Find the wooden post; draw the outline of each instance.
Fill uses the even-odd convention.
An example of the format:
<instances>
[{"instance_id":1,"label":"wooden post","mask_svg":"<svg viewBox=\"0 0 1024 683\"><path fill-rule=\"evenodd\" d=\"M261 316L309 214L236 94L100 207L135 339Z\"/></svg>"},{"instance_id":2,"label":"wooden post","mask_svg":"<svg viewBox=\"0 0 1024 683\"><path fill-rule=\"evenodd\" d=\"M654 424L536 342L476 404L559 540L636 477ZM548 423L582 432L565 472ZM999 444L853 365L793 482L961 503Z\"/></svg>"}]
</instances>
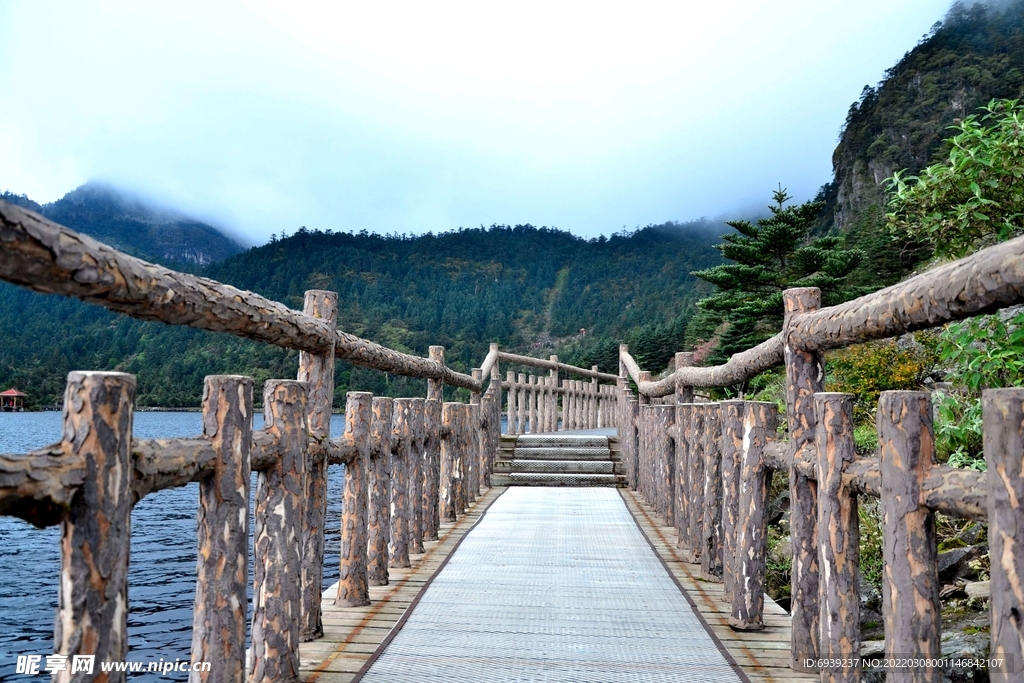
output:
<instances>
[{"instance_id":1,"label":"wooden post","mask_svg":"<svg viewBox=\"0 0 1024 683\"><path fill-rule=\"evenodd\" d=\"M704 459L703 520L702 534L701 575L706 580L719 583L722 579L723 561L721 528L722 524L721 434L721 406L716 403L704 404L704 433L702 445Z\"/></svg>"},{"instance_id":2,"label":"wooden post","mask_svg":"<svg viewBox=\"0 0 1024 683\"><path fill-rule=\"evenodd\" d=\"M409 499L409 467L412 454L413 427L412 404L413 398L400 398L394 400L393 419L392 448L391 504L390 517L391 524L389 544L389 567L410 568L409 546L411 519L411 507Z\"/></svg>"},{"instance_id":3,"label":"wooden post","mask_svg":"<svg viewBox=\"0 0 1024 683\"><path fill-rule=\"evenodd\" d=\"M598 380L596 377L591 379L590 388L589 423L588 428L593 429L598 427L598 410L599 388ZM590 369L596 373L599 369L597 365L593 365Z\"/></svg>"},{"instance_id":4,"label":"wooden post","mask_svg":"<svg viewBox=\"0 0 1024 683\"><path fill-rule=\"evenodd\" d=\"M371 445L369 475L368 543L367 572L368 584L372 586L388 585L388 548L390 536L390 490L393 399L384 397L374 397L372 402L373 416L371 424Z\"/></svg>"},{"instance_id":5,"label":"wooden post","mask_svg":"<svg viewBox=\"0 0 1024 683\"><path fill-rule=\"evenodd\" d=\"M552 381L549 386L552 393L550 431L559 431L559 396L558 392L559 386L559 373L556 367L549 370ZM558 361L558 355L550 355L548 359L556 364Z\"/></svg>"},{"instance_id":6,"label":"wooden post","mask_svg":"<svg viewBox=\"0 0 1024 683\"><path fill-rule=\"evenodd\" d=\"M516 392L515 373L512 371L507 371L507 382L509 386L507 397L507 426L506 433L510 435L518 434L517 427Z\"/></svg>"},{"instance_id":7,"label":"wooden post","mask_svg":"<svg viewBox=\"0 0 1024 683\"><path fill-rule=\"evenodd\" d=\"M423 502L423 479L425 471L424 462L425 457L424 446L426 440L425 427L425 399L413 397L411 405L411 446L409 456L409 480L410 522L409 533L410 553L419 554L424 553L423 540L425 521Z\"/></svg>"},{"instance_id":8,"label":"wooden post","mask_svg":"<svg viewBox=\"0 0 1024 683\"><path fill-rule=\"evenodd\" d=\"M721 466L722 488L722 536L723 570L722 575L725 603L732 605L734 597L734 585L737 563L737 544L739 517L739 499L743 446L744 401L740 400L721 401Z\"/></svg>"},{"instance_id":9,"label":"wooden post","mask_svg":"<svg viewBox=\"0 0 1024 683\"><path fill-rule=\"evenodd\" d=\"M1024 668L1024 388L987 390L983 392L984 448L988 472L989 498L988 502L989 554L991 561L991 592L990 603L991 625L991 658L1003 659L1003 667L990 667L989 676L992 683L1008 683L1019 678Z\"/></svg>"},{"instance_id":10,"label":"wooden post","mask_svg":"<svg viewBox=\"0 0 1024 683\"><path fill-rule=\"evenodd\" d=\"M206 683L240 681L245 671L245 630L247 613L248 527L250 472L250 449L252 441L252 380L246 377L228 376L207 376L204 385L203 408L203 431L217 455L214 472L199 482L197 582L193 616L192 662L215 661L222 663L216 670L190 673L190 680Z\"/></svg>"},{"instance_id":11,"label":"wooden post","mask_svg":"<svg viewBox=\"0 0 1024 683\"><path fill-rule=\"evenodd\" d=\"M677 404L688 403L692 403L694 399L693 388L684 384L677 380L675 386L675 400ZM682 367L689 367L693 365L693 352L677 352L674 357L676 370Z\"/></svg>"},{"instance_id":12,"label":"wooden post","mask_svg":"<svg viewBox=\"0 0 1024 683\"><path fill-rule=\"evenodd\" d=\"M302 572L301 577L302 605L300 635L304 642L314 640L323 635L321 608L324 548L324 524L327 506L327 477L326 444L330 437L330 421L333 403L335 354L333 347L322 354L299 352L298 380L308 383L307 426L315 446L307 458L309 470L305 479L306 484L301 541ZM325 321L331 331L336 328L338 294L318 289L305 292L304 313Z\"/></svg>"},{"instance_id":13,"label":"wooden post","mask_svg":"<svg viewBox=\"0 0 1024 683\"><path fill-rule=\"evenodd\" d=\"M883 616L886 657L933 659L941 658L941 605L939 597L938 554L934 512L922 503L922 485L934 461L934 439L932 425L932 408L929 392L885 391L879 396L878 427L883 521ZM889 671L889 682L939 683L943 680L941 668Z\"/></svg>"},{"instance_id":14,"label":"wooden post","mask_svg":"<svg viewBox=\"0 0 1024 683\"><path fill-rule=\"evenodd\" d=\"M638 477L638 491L644 500L653 507L653 502L650 496L649 451L648 439L650 415L649 406L639 405L637 425L638 437L637 463Z\"/></svg>"},{"instance_id":15,"label":"wooden post","mask_svg":"<svg viewBox=\"0 0 1024 683\"><path fill-rule=\"evenodd\" d=\"M641 393L638 393L638 400L641 405L649 405L651 402L651 398ZM639 374L639 378L641 382L649 382L651 379L651 372L647 371L641 371Z\"/></svg>"},{"instance_id":16,"label":"wooden post","mask_svg":"<svg viewBox=\"0 0 1024 683\"><path fill-rule=\"evenodd\" d=\"M528 405L529 399L528 392L527 375L524 373L518 373L517 392L517 434L523 434L527 433Z\"/></svg>"},{"instance_id":17,"label":"wooden post","mask_svg":"<svg viewBox=\"0 0 1024 683\"><path fill-rule=\"evenodd\" d=\"M355 455L345 466L345 481L343 490L340 529L340 569L338 589L334 605L347 607L364 606L370 604L367 575L368 535L368 491L366 470L368 466L370 446L369 442L371 425L373 419L372 394L367 392L347 392L346 397L346 426L344 438L355 447Z\"/></svg>"},{"instance_id":18,"label":"wooden post","mask_svg":"<svg viewBox=\"0 0 1024 683\"><path fill-rule=\"evenodd\" d=\"M442 431L441 450L439 514L441 522L455 522L461 510L457 511L455 492L456 492L457 455L458 425L458 403L445 402L442 408ZM512 395L510 391L509 396L510 402Z\"/></svg>"},{"instance_id":19,"label":"wooden post","mask_svg":"<svg viewBox=\"0 0 1024 683\"><path fill-rule=\"evenodd\" d=\"M68 375L64 401L63 426L63 448L68 457L84 461L87 475L61 522L61 566L54 652L70 657L75 655L96 656L94 674L74 676L75 681L126 681L124 672L102 673L98 662L124 661L128 651L128 569L129 565L132 462L131 449L134 401L136 384L135 376L123 373L72 372ZM72 680L70 663L66 670L56 674L53 680L67 683ZM240 678L239 662L228 659L227 666L234 667ZM244 656L244 617L239 645ZM229 646L229 656L238 654Z\"/></svg>"},{"instance_id":20,"label":"wooden post","mask_svg":"<svg viewBox=\"0 0 1024 683\"><path fill-rule=\"evenodd\" d=\"M424 479L424 490L425 540L437 541L439 537L440 519L439 510L440 472L441 430L442 426L442 401L434 399L427 399L425 406L425 461L426 473ZM500 396L500 377L497 382L498 390ZM500 415L500 405L498 409Z\"/></svg>"},{"instance_id":21,"label":"wooden post","mask_svg":"<svg viewBox=\"0 0 1024 683\"><path fill-rule=\"evenodd\" d=\"M475 404L472 397L476 396L477 417L474 423L475 456L473 460L471 473L472 493L474 498L479 497L482 491L482 484L486 477L487 466L486 457L488 418L486 399L478 392L472 392L471 397L471 404ZM482 369L473 369L472 374L473 378L482 382Z\"/></svg>"},{"instance_id":22,"label":"wooden post","mask_svg":"<svg viewBox=\"0 0 1024 683\"><path fill-rule=\"evenodd\" d=\"M743 423L743 445L737 548L737 560L732 613L729 622L733 629L741 631L761 630L764 624L763 615L767 543L768 473L764 462L763 451L770 437L776 433L777 408L773 402L746 402Z\"/></svg>"},{"instance_id":23,"label":"wooden post","mask_svg":"<svg viewBox=\"0 0 1024 683\"><path fill-rule=\"evenodd\" d=\"M630 489L639 491L640 483L640 420L639 411L640 405L637 396L629 395L627 399L627 427L630 446Z\"/></svg>"},{"instance_id":24,"label":"wooden post","mask_svg":"<svg viewBox=\"0 0 1024 683\"><path fill-rule=\"evenodd\" d=\"M251 662L249 666L249 683L269 683L276 681L299 682L299 658L301 599L300 585L294 579L302 574L299 541L307 465L308 426L306 422L308 385L297 381L269 380L264 383L263 399L264 431L274 435L280 456L268 467L258 472L253 511L253 556L254 568L251 629ZM250 379L246 388L251 397L252 383Z\"/></svg>"},{"instance_id":25,"label":"wooden post","mask_svg":"<svg viewBox=\"0 0 1024 683\"><path fill-rule=\"evenodd\" d=\"M463 438L465 442L464 448L463 467L464 509L468 509L470 505L476 498L474 491L476 472L476 466L479 456L478 440L479 426L479 405L465 404L466 418Z\"/></svg>"},{"instance_id":26,"label":"wooden post","mask_svg":"<svg viewBox=\"0 0 1024 683\"><path fill-rule=\"evenodd\" d=\"M790 449L794 464L790 472L790 524L793 553L791 603L792 622L791 641L791 668L805 672L804 660L818 658L820 625L818 552L817 547L817 482L801 473L795 461L813 448L815 436L815 413L813 394L824 391L824 353L818 350L808 350L795 347L787 341L784 349L787 383L787 410ZM819 288L795 288L784 291L784 334L787 340L793 316L820 308L821 297Z\"/></svg>"},{"instance_id":27,"label":"wooden post","mask_svg":"<svg viewBox=\"0 0 1024 683\"><path fill-rule=\"evenodd\" d=\"M443 401L443 380L437 380L429 379L428 384L427 399L432 400ZM428 352L429 359L443 365L445 364L445 346L430 346Z\"/></svg>"},{"instance_id":28,"label":"wooden post","mask_svg":"<svg viewBox=\"0 0 1024 683\"><path fill-rule=\"evenodd\" d=\"M539 378L535 375L529 375L530 390L529 411L529 433L535 434L540 432L538 420L539 416L539 401L540 397L538 383Z\"/></svg>"},{"instance_id":29,"label":"wooden post","mask_svg":"<svg viewBox=\"0 0 1024 683\"><path fill-rule=\"evenodd\" d=\"M856 497L842 479L844 466L856 458L853 430L853 395L838 393L815 393L818 502L819 562L821 570L820 623L820 656L825 660L854 660L860 656L859 567L859 521ZM824 667L820 679L827 683L859 683L860 675L857 665Z\"/></svg>"},{"instance_id":30,"label":"wooden post","mask_svg":"<svg viewBox=\"0 0 1024 683\"><path fill-rule=\"evenodd\" d=\"M586 429L585 410L586 397L584 389L584 382L581 380L575 380L574 385L576 396L575 404L576 408L576 429Z\"/></svg>"},{"instance_id":31,"label":"wooden post","mask_svg":"<svg viewBox=\"0 0 1024 683\"><path fill-rule=\"evenodd\" d=\"M688 561L692 563L700 562L703 552L704 508L704 489L705 467L704 442L706 404L694 403L692 408L688 428L688 433L686 493L689 512L687 535Z\"/></svg>"},{"instance_id":32,"label":"wooden post","mask_svg":"<svg viewBox=\"0 0 1024 683\"><path fill-rule=\"evenodd\" d=\"M461 515L469 508L470 499L469 494L469 464L472 457L470 451L471 415L468 404L459 403L458 437L458 447L456 455L458 465L455 491L456 495L456 504ZM522 398L526 398L524 390Z\"/></svg>"},{"instance_id":33,"label":"wooden post","mask_svg":"<svg viewBox=\"0 0 1024 683\"><path fill-rule=\"evenodd\" d=\"M473 411L474 417L470 426L471 434L471 440L474 446L471 450L471 456L468 460L467 467L468 480L467 485L467 495L469 500L475 500L481 493L480 482L481 473L480 468L480 458L483 451L480 447L481 441L481 433L483 429L483 415L480 392L471 391L470 396L470 405L477 406ZM482 370L477 368L472 370L473 379L482 379Z\"/></svg>"},{"instance_id":34,"label":"wooden post","mask_svg":"<svg viewBox=\"0 0 1024 683\"><path fill-rule=\"evenodd\" d=\"M666 525L673 526L675 518L675 508L673 499L674 483L676 476L674 446L669 430L675 424L676 410L674 405L657 405L649 408L653 415L651 443L654 466L653 474L655 487L654 493L657 503L656 507L665 521Z\"/></svg>"},{"instance_id":35,"label":"wooden post","mask_svg":"<svg viewBox=\"0 0 1024 683\"><path fill-rule=\"evenodd\" d=\"M689 483L692 475L690 467L690 455L693 412L698 406L692 403L684 403L675 405L676 416L675 463L676 476L673 485L673 495L676 507L675 527L677 532L677 547L684 551L683 556L688 557L688 552L692 544L690 537L690 520L691 516Z\"/></svg>"}]
</instances>

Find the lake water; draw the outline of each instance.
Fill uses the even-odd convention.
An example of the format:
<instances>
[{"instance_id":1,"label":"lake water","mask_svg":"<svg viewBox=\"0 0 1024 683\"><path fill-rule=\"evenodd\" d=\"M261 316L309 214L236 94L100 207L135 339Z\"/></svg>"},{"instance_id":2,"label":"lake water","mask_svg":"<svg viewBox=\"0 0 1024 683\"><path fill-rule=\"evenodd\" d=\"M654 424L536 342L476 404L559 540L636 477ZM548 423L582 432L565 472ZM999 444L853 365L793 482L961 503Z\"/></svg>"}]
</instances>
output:
<instances>
[{"instance_id":1,"label":"lake water","mask_svg":"<svg viewBox=\"0 0 1024 683\"><path fill-rule=\"evenodd\" d=\"M130 661L190 659L191 628L196 566L196 514L199 484L193 484L148 495L133 509L129 588L130 613L128 618ZM52 654L60 559L58 526L39 530L20 519L0 516L0 651L0 681L43 679L14 674L17 654ZM0 413L0 453L22 453L60 440L62 415L57 412L36 413ZM138 438L190 437L202 433L200 412L135 412L134 435ZM331 466L328 478L328 508L324 588L338 579L340 501L344 472L341 466ZM147 681L187 680L187 673L163 675L135 674L131 680ZM342 434L344 427L344 416L334 415L330 426L333 437ZM255 415L254 429L263 428L262 414ZM250 555L249 581L251 599L252 559Z\"/></svg>"}]
</instances>

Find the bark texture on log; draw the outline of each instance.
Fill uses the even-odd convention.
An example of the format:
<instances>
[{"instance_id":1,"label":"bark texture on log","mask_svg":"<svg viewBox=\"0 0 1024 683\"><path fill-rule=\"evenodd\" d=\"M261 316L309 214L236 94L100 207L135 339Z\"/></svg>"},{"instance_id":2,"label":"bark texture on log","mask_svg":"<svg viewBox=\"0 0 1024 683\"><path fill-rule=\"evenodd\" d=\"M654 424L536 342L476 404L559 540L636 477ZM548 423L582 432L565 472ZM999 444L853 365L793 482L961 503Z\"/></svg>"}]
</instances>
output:
<instances>
[{"instance_id":1,"label":"bark texture on log","mask_svg":"<svg viewBox=\"0 0 1024 683\"><path fill-rule=\"evenodd\" d=\"M294 381L270 380L264 383L263 404L265 430L278 445L278 457L266 467L259 470L254 498L253 532L253 549L254 567L251 632L251 663L249 669L249 683L270 683L277 681L292 683L299 681L299 634L301 606L299 585L294 578L301 575L301 560L299 543L307 452L307 385Z\"/></svg>"},{"instance_id":2,"label":"bark texture on log","mask_svg":"<svg viewBox=\"0 0 1024 683\"><path fill-rule=\"evenodd\" d=\"M305 481L305 506L302 517L303 525L301 534L302 580L302 611L300 633L304 641L313 640L323 635L321 606L324 548L324 528L327 506L327 443L330 438L330 421L334 391L334 353L332 348L322 353L300 352L299 359L298 381L308 383L307 410L307 423L311 444L307 458L308 471ZM310 317L324 321L332 331L336 326L338 293L312 289L305 293L304 312Z\"/></svg>"},{"instance_id":3,"label":"bark texture on log","mask_svg":"<svg viewBox=\"0 0 1024 683\"><path fill-rule=\"evenodd\" d=\"M217 454L213 473L201 481L199 487L197 580L193 616L192 662L218 662L219 666L205 672L190 672L189 679L192 683L224 683L241 681L245 673L247 598L248 541L250 474L249 452L252 441L252 378L237 376L208 376L204 384L203 407L203 432Z\"/></svg>"},{"instance_id":4,"label":"bark texture on log","mask_svg":"<svg viewBox=\"0 0 1024 683\"><path fill-rule=\"evenodd\" d=\"M859 547L859 521L857 499L843 479L843 468L856 457L853 433L853 395L838 393L819 393L814 396L816 416L816 444L818 463L818 513L820 584L820 656L827 661L852 660L860 656ZM822 669L821 680L830 683L858 683L861 673L856 666L830 666Z\"/></svg>"},{"instance_id":5,"label":"bark texture on log","mask_svg":"<svg viewBox=\"0 0 1024 683\"><path fill-rule=\"evenodd\" d=\"M932 426L932 408L929 392L885 391L880 394L878 410L878 431L881 471L883 523L883 611L886 657L938 659L941 655L941 604L939 599L938 554L934 512L921 504L921 485L934 461L934 440ZM943 678L941 668L889 672L889 681L940 683Z\"/></svg>"},{"instance_id":6,"label":"bark texture on log","mask_svg":"<svg viewBox=\"0 0 1024 683\"><path fill-rule=\"evenodd\" d=\"M782 364L784 360L783 345L783 337L781 333L751 349L733 355L725 365L710 367L685 367L656 382L643 378L635 361L627 352L624 359L620 350L620 359L624 360L630 376L636 383L641 395L656 398L674 393L677 382L693 387L720 387L741 383L768 369Z\"/></svg>"},{"instance_id":7,"label":"bark texture on log","mask_svg":"<svg viewBox=\"0 0 1024 683\"><path fill-rule=\"evenodd\" d=\"M59 596L54 635L54 652L66 656L95 655L97 663L92 674L70 672L71 666L53 677L61 683L98 681L102 683L126 681L124 672L101 673L99 662L124 661L128 651L128 574L130 543L131 483L131 443L136 382L134 376L122 373L72 372L68 376L64 400L63 429L63 449L71 460L84 463L86 474L61 522L61 558Z\"/></svg>"},{"instance_id":8,"label":"bark texture on log","mask_svg":"<svg viewBox=\"0 0 1024 683\"><path fill-rule=\"evenodd\" d=\"M390 491L393 399L384 397L374 397L372 403L373 416L370 427L370 442L372 447L369 455L368 482L369 494L367 552L367 581L370 586L379 586L388 585L389 581L388 569L390 530Z\"/></svg>"},{"instance_id":9,"label":"bark texture on log","mask_svg":"<svg viewBox=\"0 0 1024 683\"><path fill-rule=\"evenodd\" d=\"M722 487L722 553L723 557L722 576L725 603L732 605L733 600L737 561L737 544L739 517L739 498L742 462L744 429L743 425L745 402L741 400L721 401L721 465Z\"/></svg>"},{"instance_id":10,"label":"bark texture on log","mask_svg":"<svg viewBox=\"0 0 1024 683\"><path fill-rule=\"evenodd\" d=\"M455 495L457 464L456 452L458 449L459 403L445 402L442 409L442 437L441 444L439 514L441 522L454 522L462 511L456 509L456 500Z\"/></svg>"},{"instance_id":11,"label":"bark texture on log","mask_svg":"<svg viewBox=\"0 0 1024 683\"><path fill-rule=\"evenodd\" d=\"M516 400L515 373L511 371L507 371L507 377L508 389L506 398L507 402L506 406L507 424L506 433L510 435L517 434L516 410L515 406Z\"/></svg>"},{"instance_id":12,"label":"bark texture on log","mask_svg":"<svg viewBox=\"0 0 1024 683\"><path fill-rule=\"evenodd\" d=\"M729 622L732 629L744 631L760 630L764 627L763 614L767 543L767 523L768 479L763 457L764 446L776 430L777 409L774 403L760 402L746 402L744 407L742 468L741 472L736 571L733 587L733 609Z\"/></svg>"},{"instance_id":13,"label":"bark texture on log","mask_svg":"<svg viewBox=\"0 0 1024 683\"><path fill-rule=\"evenodd\" d=\"M14 454L0 454L0 515L16 516L40 528L60 523L78 490L86 479L85 459L67 456L60 442L24 455ZM136 494L136 500L142 496Z\"/></svg>"},{"instance_id":14,"label":"bark texture on log","mask_svg":"<svg viewBox=\"0 0 1024 683\"><path fill-rule=\"evenodd\" d=\"M804 671L803 660L818 657L820 626L817 520L817 482L794 467L790 471L790 524L793 553L791 601L792 627L791 667ZM814 394L824 390L824 354L820 351L811 350L795 345L790 339L785 346L787 413L789 428L789 442L794 458L813 449L815 437L815 417ZM820 307L821 296L819 288L796 288L784 291L783 300L785 310L784 335L791 334L794 316ZM811 465L816 464L817 458L811 458Z\"/></svg>"},{"instance_id":15,"label":"bark texture on log","mask_svg":"<svg viewBox=\"0 0 1024 683\"><path fill-rule=\"evenodd\" d=\"M676 404L675 433L675 448L674 457L676 464L676 475L673 485L673 494L676 506L675 526L677 534L677 547L681 550L684 557L688 557L692 541L689 537L691 513L689 483L691 477L690 460L690 452L693 415L696 403Z\"/></svg>"},{"instance_id":16,"label":"bark texture on log","mask_svg":"<svg viewBox=\"0 0 1024 683\"><path fill-rule=\"evenodd\" d=\"M691 403L694 401L693 387L686 384L677 376L674 384L675 400L676 404ZM686 367L692 367L694 354L691 352L677 352L674 357L676 370Z\"/></svg>"},{"instance_id":17,"label":"bark texture on log","mask_svg":"<svg viewBox=\"0 0 1024 683\"><path fill-rule=\"evenodd\" d=\"M617 380L617 376L604 373L595 373L594 371L558 362L557 360L546 360L504 352L498 354L499 360L525 366L553 370L558 370L583 377L589 378L596 377L601 380L612 382Z\"/></svg>"},{"instance_id":18,"label":"bark texture on log","mask_svg":"<svg viewBox=\"0 0 1024 683\"><path fill-rule=\"evenodd\" d=\"M703 498L704 506L703 519L701 567L702 576L706 581L721 582L723 557L722 544L722 480L721 457L721 409L719 404L711 403L704 406L703 454L704 458L704 483Z\"/></svg>"},{"instance_id":19,"label":"bark texture on log","mask_svg":"<svg viewBox=\"0 0 1024 683\"><path fill-rule=\"evenodd\" d=\"M177 439L136 439L132 445L132 456L134 465L132 488L135 503L151 492L178 487L201 479L212 471L216 455L208 440L201 438L181 438ZM257 444L257 436L255 432L250 454L253 465L252 469L257 469L256 464L257 451L262 449Z\"/></svg>"},{"instance_id":20,"label":"bark texture on log","mask_svg":"<svg viewBox=\"0 0 1024 683\"><path fill-rule=\"evenodd\" d=\"M1024 670L1024 388L988 390L983 393L984 446L990 495L988 503L989 527L989 555L991 559L991 589L990 600L991 622L991 658L1004 659L1004 666L999 670L992 666L989 671L990 680L996 683L1007 683L1018 680Z\"/></svg>"},{"instance_id":21,"label":"bark texture on log","mask_svg":"<svg viewBox=\"0 0 1024 683\"><path fill-rule=\"evenodd\" d=\"M409 499L409 467L412 450L413 433L412 398L400 398L394 400L393 406L392 462L389 555L389 567L406 568L411 567L409 551L411 507Z\"/></svg>"},{"instance_id":22,"label":"bark texture on log","mask_svg":"<svg viewBox=\"0 0 1024 683\"><path fill-rule=\"evenodd\" d=\"M424 553L423 540L425 525L425 517L423 504L425 447L426 437L425 429L426 417L425 399L419 398L414 398L411 405L412 429L412 445L409 464L409 496L411 508L410 541L410 553L419 554Z\"/></svg>"},{"instance_id":23,"label":"bark texture on log","mask_svg":"<svg viewBox=\"0 0 1024 683\"><path fill-rule=\"evenodd\" d=\"M370 437L373 419L373 395L368 392L347 392L346 397L346 426L342 439L353 445L358 454L345 467L345 472L340 525L340 561L338 591L334 602L335 606L350 607L370 605L367 562L368 552L368 512L369 492L367 472L371 449Z\"/></svg>"},{"instance_id":24,"label":"bark texture on log","mask_svg":"<svg viewBox=\"0 0 1024 683\"><path fill-rule=\"evenodd\" d=\"M658 405L645 408L650 414L648 442L651 466L651 492L655 508L669 526L675 521L675 509L672 493L673 489L672 484L676 474L675 468L674 445L669 433L670 428L675 424L675 406Z\"/></svg>"},{"instance_id":25,"label":"bark texture on log","mask_svg":"<svg viewBox=\"0 0 1024 683\"><path fill-rule=\"evenodd\" d=\"M433 399L428 399L425 405L425 460L424 493L423 498L425 521L425 539L437 541L440 526L439 507L441 431L442 423L442 401Z\"/></svg>"},{"instance_id":26,"label":"bark texture on log","mask_svg":"<svg viewBox=\"0 0 1024 683\"><path fill-rule=\"evenodd\" d=\"M706 404L692 404L688 437L686 491L689 513L686 534L689 562L694 563L700 561L703 554L704 498L705 457L703 436L705 431Z\"/></svg>"}]
</instances>

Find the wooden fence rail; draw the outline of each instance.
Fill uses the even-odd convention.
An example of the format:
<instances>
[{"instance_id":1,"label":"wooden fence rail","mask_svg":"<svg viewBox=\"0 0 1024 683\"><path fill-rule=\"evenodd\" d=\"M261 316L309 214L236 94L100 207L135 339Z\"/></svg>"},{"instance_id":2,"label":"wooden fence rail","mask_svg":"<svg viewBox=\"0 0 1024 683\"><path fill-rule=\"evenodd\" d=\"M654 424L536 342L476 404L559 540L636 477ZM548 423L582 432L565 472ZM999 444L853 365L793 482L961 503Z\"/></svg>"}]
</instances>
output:
<instances>
[{"instance_id":1,"label":"wooden fence rail","mask_svg":"<svg viewBox=\"0 0 1024 683\"><path fill-rule=\"evenodd\" d=\"M789 480L792 559L790 666L799 671L820 671L821 681L860 681L860 666L835 665L837 661L860 657L858 496L879 497L883 514L883 613L886 658L940 660L941 611L935 512L988 523L991 564L991 681L1020 681L1024 675L1024 489L1024 389L994 389L983 392L986 474L936 464L930 392L883 391L878 406L878 451L875 457L857 457L853 440L852 395L824 392L824 350L929 327L1024 302L1024 238L1019 238L838 307L820 309L820 293L811 287L786 291L784 332L719 367L689 368L689 358L677 355L675 371L656 383L621 346L616 416L629 482L678 534L680 548L708 581L721 581L733 609L729 624L737 630L761 630L767 553L768 478L773 471L785 472ZM776 436L777 405L741 400L693 404L692 388L738 384L778 364L785 366L787 441ZM934 666L911 666L888 671L889 681L941 681L943 672ZM667 406L657 400L673 394Z\"/></svg>"}]
</instances>

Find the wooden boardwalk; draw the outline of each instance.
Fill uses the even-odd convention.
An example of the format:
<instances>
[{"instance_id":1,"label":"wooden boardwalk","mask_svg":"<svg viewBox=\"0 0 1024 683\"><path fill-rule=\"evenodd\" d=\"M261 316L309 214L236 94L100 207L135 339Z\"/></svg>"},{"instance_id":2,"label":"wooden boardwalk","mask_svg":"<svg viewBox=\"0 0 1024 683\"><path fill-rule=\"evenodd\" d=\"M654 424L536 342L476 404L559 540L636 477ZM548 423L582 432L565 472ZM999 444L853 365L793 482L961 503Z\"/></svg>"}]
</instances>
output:
<instances>
[{"instance_id":1,"label":"wooden boardwalk","mask_svg":"<svg viewBox=\"0 0 1024 683\"><path fill-rule=\"evenodd\" d=\"M622 595L632 595L632 587L609 601L611 608L593 608L594 586L550 587L551 607L537 606L538 593L523 585L524 595L505 598L488 590L487 577L477 587L488 605L485 615L474 605L451 601L451 588L436 588L418 613L414 611L432 578L440 572L452 552L504 488L489 489L458 524L444 526L440 541L428 545L426 554L414 557L412 570L391 570L392 586L372 588L373 605L361 608L335 608L331 589L323 596L325 638L302 646L303 681L329 683L367 680L532 680L606 680L617 664L631 680L648 680L744 681L811 681L818 677L794 673L787 667L789 646L788 615L772 601L766 600L766 629L759 633L735 633L728 627L726 606L721 602L721 586L700 581L698 567L681 561L675 551L674 531L657 523L649 509L630 492L620 494L632 519L619 512L636 544L650 545L660 559L628 563L638 599L622 612ZM622 557L622 552L598 539L609 532L579 510L580 519L566 520L566 529L579 536L588 524L597 531L589 546L573 548L573 557L585 556L598 570ZM505 542L509 526L483 525L477 533L502 535L500 539L477 539L463 552L493 555ZM531 608L543 617L573 613L568 624L546 623L539 632L531 626ZM533 489L533 494L560 496L561 514L574 514L563 502L582 489ZM509 545L523 545L522 538L545 535L544 529L525 529ZM467 620L494 618L493 628L467 628ZM524 655L548 640L554 647L534 658ZM603 581L613 593L615 580L596 572L599 595ZM663 593L645 601L643 593L660 582ZM610 488L601 492L615 497L599 506L623 507ZM675 594L675 612L661 613L661 601L671 602ZM514 563L503 556L497 568L515 571ZM564 583L564 575L555 568L551 584ZM497 661L505 663L487 673L480 668ZM447 610L463 624L447 624ZM738 675L730 665L729 657L743 669ZM531 497L526 509L535 509L539 500ZM533 558L527 557L519 567L532 567ZM532 678L530 672L544 671L544 678ZM460 572L454 564L445 575ZM576 559L571 571L582 571ZM547 590L542 584L539 595L547 597ZM635 520L643 539L630 522Z\"/></svg>"}]
</instances>

